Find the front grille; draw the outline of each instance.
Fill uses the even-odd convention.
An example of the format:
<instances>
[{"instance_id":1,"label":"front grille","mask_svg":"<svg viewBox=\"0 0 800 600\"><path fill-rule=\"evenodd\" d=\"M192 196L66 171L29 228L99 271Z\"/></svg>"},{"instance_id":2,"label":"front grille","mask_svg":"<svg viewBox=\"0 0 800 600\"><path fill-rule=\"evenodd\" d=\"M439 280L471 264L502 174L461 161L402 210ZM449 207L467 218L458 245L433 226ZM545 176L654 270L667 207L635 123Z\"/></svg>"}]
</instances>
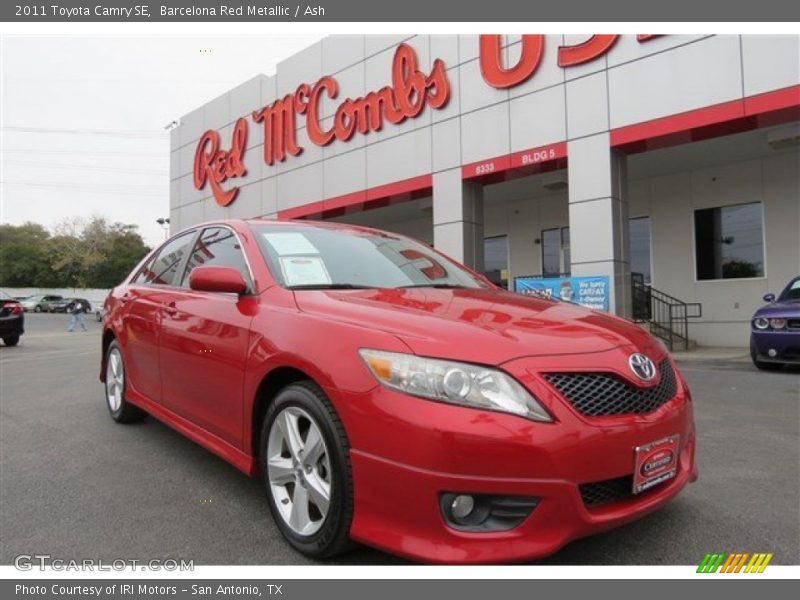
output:
<instances>
[{"instance_id":1,"label":"front grille","mask_svg":"<svg viewBox=\"0 0 800 600\"><path fill-rule=\"evenodd\" d=\"M793 331L800 330L800 319L788 319L787 325L788 329Z\"/></svg>"},{"instance_id":2,"label":"front grille","mask_svg":"<svg viewBox=\"0 0 800 600\"><path fill-rule=\"evenodd\" d=\"M584 504L588 508L593 508L614 502L620 501L632 496L632 475L619 478L579 485L580 494Z\"/></svg>"},{"instance_id":3,"label":"front grille","mask_svg":"<svg viewBox=\"0 0 800 600\"><path fill-rule=\"evenodd\" d=\"M792 360L800 360L800 346L789 346L783 350L781 358Z\"/></svg>"},{"instance_id":4,"label":"front grille","mask_svg":"<svg viewBox=\"0 0 800 600\"><path fill-rule=\"evenodd\" d=\"M582 414L590 417L630 414L644 414L652 412L673 398L677 391L676 374L666 358L659 366L661 378L657 386L644 389L633 386L615 375L607 373L551 373L545 375L545 379L559 391L572 406Z\"/></svg>"}]
</instances>

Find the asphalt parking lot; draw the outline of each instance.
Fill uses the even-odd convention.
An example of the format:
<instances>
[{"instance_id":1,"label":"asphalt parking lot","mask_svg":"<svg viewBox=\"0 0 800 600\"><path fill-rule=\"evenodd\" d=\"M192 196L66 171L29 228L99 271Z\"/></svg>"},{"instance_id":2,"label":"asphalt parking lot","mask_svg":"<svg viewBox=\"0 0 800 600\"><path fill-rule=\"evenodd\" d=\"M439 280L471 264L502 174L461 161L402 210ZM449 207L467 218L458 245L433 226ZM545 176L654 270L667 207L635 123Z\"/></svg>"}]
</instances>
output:
<instances>
[{"instance_id":1,"label":"asphalt parking lot","mask_svg":"<svg viewBox=\"0 0 800 600\"><path fill-rule=\"evenodd\" d=\"M64 559L193 559L196 564L305 564L310 562L284 543L271 519L259 480L251 480L226 463L153 419L131 426L116 425L108 418L99 381L100 325L89 318L89 332L66 333L67 315L27 314L27 333L17 348L0 347L0 564L10 564L15 555L41 553ZM570 544L543 564L697 564L707 551L773 552L773 564L800 564L800 371L761 373L745 361L695 361L682 363L682 369L693 390L699 439L700 480L660 511L631 525ZM400 564L401 560L365 547L337 561L349 564Z\"/></svg>"}]
</instances>

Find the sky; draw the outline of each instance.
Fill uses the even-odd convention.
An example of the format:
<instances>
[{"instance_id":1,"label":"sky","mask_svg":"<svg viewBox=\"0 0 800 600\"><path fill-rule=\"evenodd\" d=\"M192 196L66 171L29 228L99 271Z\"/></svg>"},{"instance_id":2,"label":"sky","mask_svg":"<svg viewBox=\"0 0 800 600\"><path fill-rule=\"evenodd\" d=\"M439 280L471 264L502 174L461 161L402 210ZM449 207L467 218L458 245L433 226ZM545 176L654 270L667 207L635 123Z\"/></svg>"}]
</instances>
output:
<instances>
[{"instance_id":1,"label":"sky","mask_svg":"<svg viewBox=\"0 0 800 600\"><path fill-rule=\"evenodd\" d=\"M320 39L316 36L269 36L259 37L197 37L3 36L0 40L0 222L18 224L31 220L51 229L67 219L101 216L115 222L136 224L148 245L160 243L165 234L156 219L169 216L169 123L259 73L274 74L277 63Z\"/></svg>"}]
</instances>

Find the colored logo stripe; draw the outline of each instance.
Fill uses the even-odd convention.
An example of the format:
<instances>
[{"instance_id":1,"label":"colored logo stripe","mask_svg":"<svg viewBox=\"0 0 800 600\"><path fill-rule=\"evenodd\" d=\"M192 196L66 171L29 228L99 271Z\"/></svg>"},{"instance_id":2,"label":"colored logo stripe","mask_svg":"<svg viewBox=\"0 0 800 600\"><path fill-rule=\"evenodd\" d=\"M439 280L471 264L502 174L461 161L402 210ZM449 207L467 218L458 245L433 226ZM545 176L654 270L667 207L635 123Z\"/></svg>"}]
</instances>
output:
<instances>
[{"instance_id":1,"label":"colored logo stripe","mask_svg":"<svg viewBox=\"0 0 800 600\"><path fill-rule=\"evenodd\" d=\"M753 553L752 555L748 553L707 553L704 557L697 569L696 573L737 573L741 572L748 573L763 573L773 556L773 553Z\"/></svg>"},{"instance_id":2,"label":"colored logo stripe","mask_svg":"<svg viewBox=\"0 0 800 600\"><path fill-rule=\"evenodd\" d=\"M707 553L697 569L698 573L715 573L723 561L726 557L726 553L717 553L711 554Z\"/></svg>"},{"instance_id":3,"label":"colored logo stripe","mask_svg":"<svg viewBox=\"0 0 800 600\"><path fill-rule=\"evenodd\" d=\"M754 554L750 562L744 570L745 573L763 573L766 567L770 561L773 555L772 553L767 554L765 553L757 553L759 554Z\"/></svg>"}]
</instances>

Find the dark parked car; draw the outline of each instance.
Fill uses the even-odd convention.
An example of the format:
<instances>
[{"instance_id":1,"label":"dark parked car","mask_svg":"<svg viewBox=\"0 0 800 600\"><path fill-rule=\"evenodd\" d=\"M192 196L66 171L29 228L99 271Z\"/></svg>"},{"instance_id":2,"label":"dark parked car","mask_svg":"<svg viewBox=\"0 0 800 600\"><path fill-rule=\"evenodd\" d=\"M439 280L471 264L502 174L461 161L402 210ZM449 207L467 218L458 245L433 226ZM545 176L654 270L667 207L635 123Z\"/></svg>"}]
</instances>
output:
<instances>
[{"instance_id":1,"label":"dark parked car","mask_svg":"<svg viewBox=\"0 0 800 600\"><path fill-rule=\"evenodd\" d=\"M777 298L772 294L766 294L763 299L769 303L756 310L751 323L750 351L753 362L759 369L771 370L778 369L787 364L800 365L800 276L792 279Z\"/></svg>"},{"instance_id":2,"label":"dark parked car","mask_svg":"<svg viewBox=\"0 0 800 600\"><path fill-rule=\"evenodd\" d=\"M0 336L7 346L16 346L21 336L24 332L24 311L21 303L4 292L0 291Z\"/></svg>"},{"instance_id":3,"label":"dark parked car","mask_svg":"<svg viewBox=\"0 0 800 600\"><path fill-rule=\"evenodd\" d=\"M48 310L51 303L58 301L63 300L63 296L57 295L36 294L20 301L25 311L43 312Z\"/></svg>"},{"instance_id":4,"label":"dark parked car","mask_svg":"<svg viewBox=\"0 0 800 600\"><path fill-rule=\"evenodd\" d=\"M47 310L52 313L63 312L72 312L74 304L77 302L83 305L85 313L90 313L92 310L91 304L88 300L81 298L65 298L61 300L49 303Z\"/></svg>"}]
</instances>

